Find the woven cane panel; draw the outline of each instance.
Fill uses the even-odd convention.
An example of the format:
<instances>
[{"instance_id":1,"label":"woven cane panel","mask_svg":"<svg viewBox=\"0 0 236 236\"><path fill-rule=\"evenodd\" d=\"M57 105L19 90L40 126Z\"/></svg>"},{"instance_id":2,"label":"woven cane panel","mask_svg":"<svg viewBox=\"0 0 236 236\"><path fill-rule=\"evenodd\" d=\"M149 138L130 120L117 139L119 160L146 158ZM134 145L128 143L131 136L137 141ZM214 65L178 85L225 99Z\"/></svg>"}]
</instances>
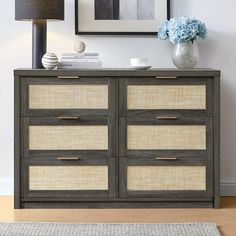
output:
<instances>
[{"instance_id":1,"label":"woven cane panel","mask_svg":"<svg viewBox=\"0 0 236 236\"><path fill-rule=\"evenodd\" d=\"M129 166L127 172L127 177L128 181L127 186L128 190L188 190L206 190L206 166Z\"/></svg>"},{"instance_id":2,"label":"woven cane panel","mask_svg":"<svg viewBox=\"0 0 236 236\"><path fill-rule=\"evenodd\" d=\"M128 87L127 104L128 109L206 109L206 85L193 85L195 86L187 85L161 85L155 86L153 85L149 86L139 85L133 85Z\"/></svg>"},{"instance_id":3,"label":"woven cane panel","mask_svg":"<svg viewBox=\"0 0 236 236\"><path fill-rule=\"evenodd\" d=\"M128 126L127 135L128 149L132 149L137 150L154 149L162 150L160 149L179 150L206 150L206 125L193 125L189 126L183 125L135 125L133 126Z\"/></svg>"},{"instance_id":4,"label":"woven cane panel","mask_svg":"<svg viewBox=\"0 0 236 236\"><path fill-rule=\"evenodd\" d=\"M108 109L108 85L29 85L29 109Z\"/></svg>"},{"instance_id":5,"label":"woven cane panel","mask_svg":"<svg viewBox=\"0 0 236 236\"><path fill-rule=\"evenodd\" d=\"M29 150L108 150L108 126L29 126Z\"/></svg>"},{"instance_id":6,"label":"woven cane panel","mask_svg":"<svg viewBox=\"0 0 236 236\"><path fill-rule=\"evenodd\" d=\"M29 166L29 190L108 190L108 166Z\"/></svg>"}]
</instances>

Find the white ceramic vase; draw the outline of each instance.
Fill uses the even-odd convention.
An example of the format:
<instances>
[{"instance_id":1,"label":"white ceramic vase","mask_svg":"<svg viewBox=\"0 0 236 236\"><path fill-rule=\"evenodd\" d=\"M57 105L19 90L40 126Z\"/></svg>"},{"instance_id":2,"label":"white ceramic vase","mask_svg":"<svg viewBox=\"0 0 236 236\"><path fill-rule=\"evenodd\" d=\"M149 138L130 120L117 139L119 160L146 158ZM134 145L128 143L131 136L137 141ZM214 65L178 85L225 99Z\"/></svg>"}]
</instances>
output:
<instances>
[{"instance_id":1,"label":"white ceramic vase","mask_svg":"<svg viewBox=\"0 0 236 236\"><path fill-rule=\"evenodd\" d=\"M199 59L199 53L198 49L197 40L192 40L194 41L183 42L185 43L179 43L175 45L174 44L174 49L172 55L172 60L176 67L180 69L191 69L195 67L198 63Z\"/></svg>"}]
</instances>

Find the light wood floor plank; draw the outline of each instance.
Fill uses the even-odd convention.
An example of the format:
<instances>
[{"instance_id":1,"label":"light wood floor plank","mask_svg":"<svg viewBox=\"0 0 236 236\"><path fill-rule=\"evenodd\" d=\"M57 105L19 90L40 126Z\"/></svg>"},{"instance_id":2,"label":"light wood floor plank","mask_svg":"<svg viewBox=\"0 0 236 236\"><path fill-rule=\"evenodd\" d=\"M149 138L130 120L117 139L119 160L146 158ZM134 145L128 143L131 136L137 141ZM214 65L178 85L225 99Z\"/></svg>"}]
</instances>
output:
<instances>
[{"instance_id":1,"label":"light wood floor plank","mask_svg":"<svg viewBox=\"0 0 236 236\"><path fill-rule=\"evenodd\" d=\"M48 209L45 210L41 209L29 209L13 210L13 197L0 197L0 222L23 222L27 221L34 222L60 222L91 223L169 223L176 222L174 223L183 222L213 222L217 224L223 236L236 236L236 197L226 197L222 198L221 209L107 209L103 210L99 209L54 209L56 210Z\"/></svg>"}]
</instances>

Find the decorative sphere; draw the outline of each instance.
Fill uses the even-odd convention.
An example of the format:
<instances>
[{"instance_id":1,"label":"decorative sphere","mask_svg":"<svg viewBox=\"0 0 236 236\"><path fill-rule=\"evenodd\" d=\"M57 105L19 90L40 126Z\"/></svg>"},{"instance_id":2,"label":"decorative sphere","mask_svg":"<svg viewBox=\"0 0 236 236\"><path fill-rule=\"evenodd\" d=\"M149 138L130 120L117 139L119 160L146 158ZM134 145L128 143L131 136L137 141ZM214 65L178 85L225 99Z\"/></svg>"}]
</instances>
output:
<instances>
[{"instance_id":1,"label":"decorative sphere","mask_svg":"<svg viewBox=\"0 0 236 236\"><path fill-rule=\"evenodd\" d=\"M78 53L83 53L84 52L86 48L86 44L82 41L76 41L74 45L74 50Z\"/></svg>"},{"instance_id":2,"label":"decorative sphere","mask_svg":"<svg viewBox=\"0 0 236 236\"><path fill-rule=\"evenodd\" d=\"M47 53L43 56L42 61L42 63L44 67L48 70L50 70L54 68L58 65L58 57L53 53Z\"/></svg>"}]
</instances>

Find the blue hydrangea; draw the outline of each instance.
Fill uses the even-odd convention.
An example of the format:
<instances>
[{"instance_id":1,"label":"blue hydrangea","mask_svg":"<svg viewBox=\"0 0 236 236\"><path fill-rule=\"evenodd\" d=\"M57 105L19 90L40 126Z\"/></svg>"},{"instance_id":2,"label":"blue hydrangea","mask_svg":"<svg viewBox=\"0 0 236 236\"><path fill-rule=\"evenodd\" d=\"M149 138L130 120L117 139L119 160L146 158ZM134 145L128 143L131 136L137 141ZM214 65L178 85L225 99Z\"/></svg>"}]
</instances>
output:
<instances>
[{"instance_id":1,"label":"blue hydrangea","mask_svg":"<svg viewBox=\"0 0 236 236\"><path fill-rule=\"evenodd\" d=\"M206 38L207 34L207 30L205 24L198 20L194 18L186 17L181 17L179 18L171 18L169 21L165 20L162 24L159 30L158 37L160 39L165 40L169 38L170 42L174 44L186 42L195 40L198 37L204 39Z\"/></svg>"},{"instance_id":2,"label":"blue hydrangea","mask_svg":"<svg viewBox=\"0 0 236 236\"><path fill-rule=\"evenodd\" d=\"M158 34L158 38L162 40L166 40L168 37L168 27L169 21L167 20L165 20L162 24L159 30Z\"/></svg>"}]
</instances>

